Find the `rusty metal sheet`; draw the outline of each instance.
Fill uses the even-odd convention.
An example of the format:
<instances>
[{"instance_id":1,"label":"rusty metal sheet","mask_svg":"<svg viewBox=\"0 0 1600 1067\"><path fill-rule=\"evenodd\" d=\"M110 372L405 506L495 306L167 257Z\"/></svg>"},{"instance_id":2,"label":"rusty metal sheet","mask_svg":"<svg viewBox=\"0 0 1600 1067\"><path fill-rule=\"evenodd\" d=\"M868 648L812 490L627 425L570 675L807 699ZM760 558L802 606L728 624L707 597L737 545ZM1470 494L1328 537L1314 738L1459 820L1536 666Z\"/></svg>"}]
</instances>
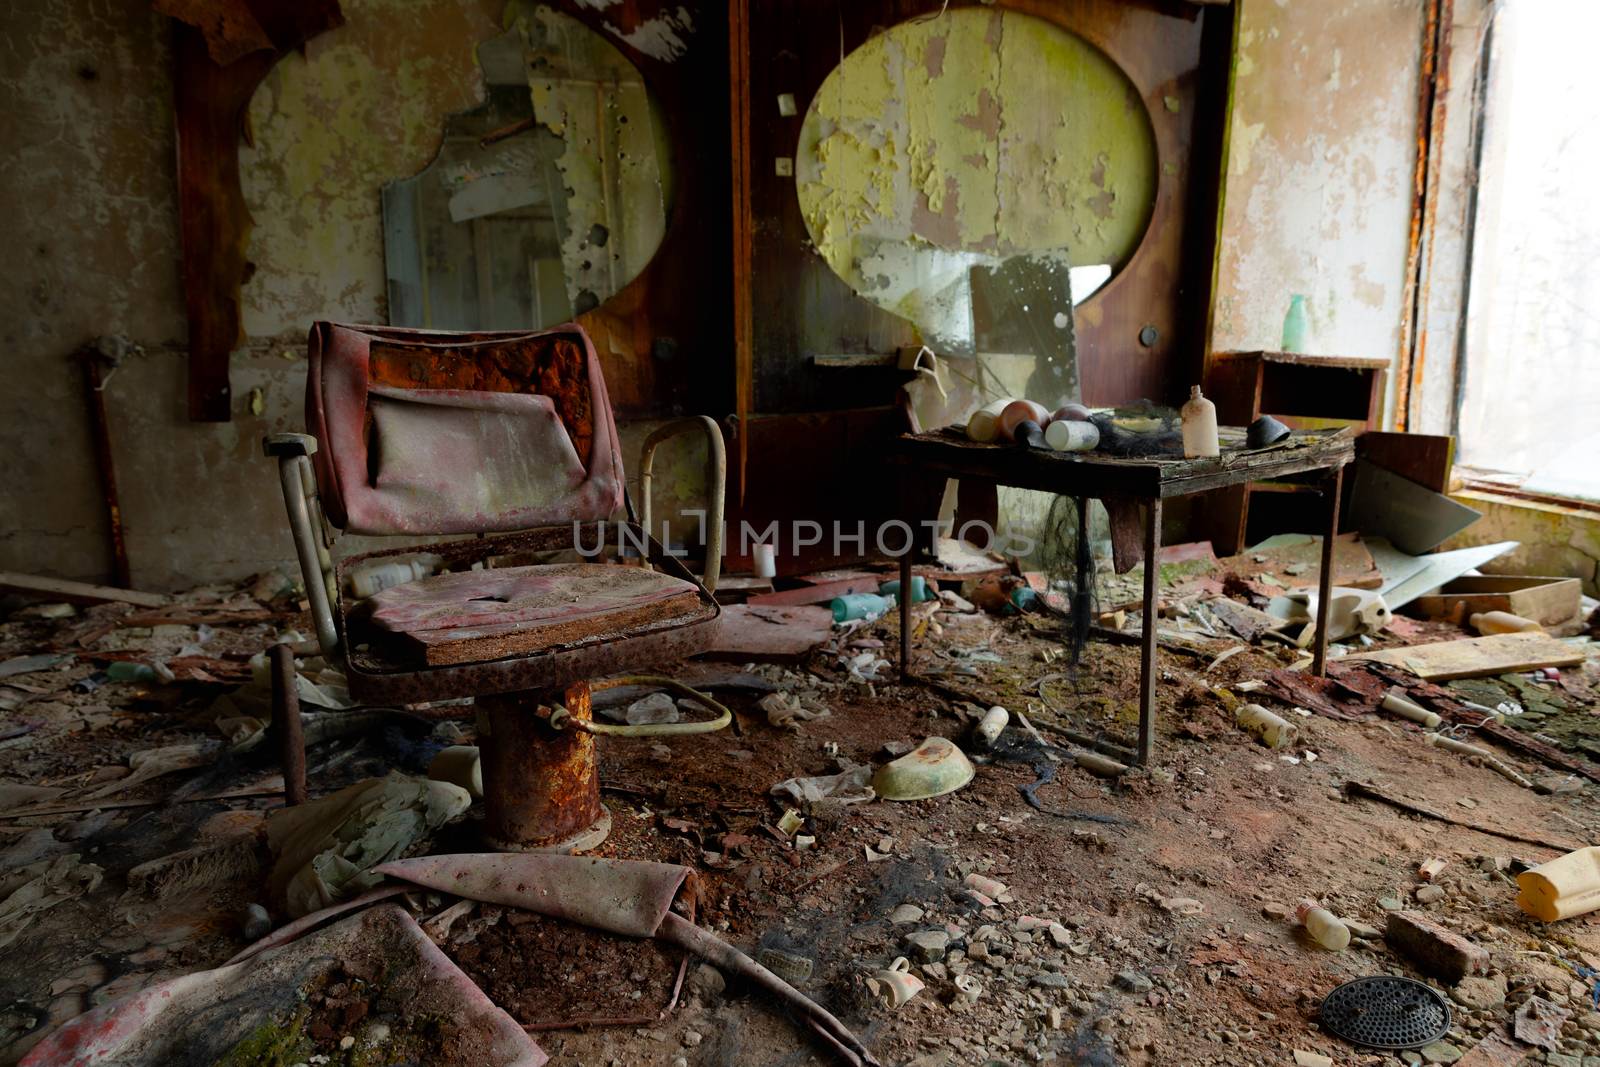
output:
<instances>
[{"instance_id":1,"label":"rusty metal sheet","mask_svg":"<svg viewBox=\"0 0 1600 1067\"><path fill-rule=\"evenodd\" d=\"M370 384L407 389L442 389L535 394L549 397L572 440L575 453L588 460L595 431L592 399L585 370L586 350L570 336L553 333L532 333L492 346L474 343L495 340L494 335L449 335L454 345L374 342L368 351ZM428 333L416 336L426 342Z\"/></svg>"}]
</instances>

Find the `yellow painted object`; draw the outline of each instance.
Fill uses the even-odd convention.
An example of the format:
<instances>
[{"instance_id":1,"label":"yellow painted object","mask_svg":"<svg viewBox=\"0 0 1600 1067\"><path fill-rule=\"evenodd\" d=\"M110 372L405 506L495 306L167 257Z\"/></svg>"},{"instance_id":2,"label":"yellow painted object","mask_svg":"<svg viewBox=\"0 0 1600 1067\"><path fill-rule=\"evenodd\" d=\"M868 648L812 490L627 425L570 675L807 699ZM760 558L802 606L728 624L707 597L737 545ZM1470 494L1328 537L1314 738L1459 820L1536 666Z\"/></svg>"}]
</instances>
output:
<instances>
[{"instance_id":1,"label":"yellow painted object","mask_svg":"<svg viewBox=\"0 0 1600 1067\"><path fill-rule=\"evenodd\" d=\"M934 736L927 739L911 752L879 768L871 781L874 789L883 799L901 801L922 800L950 793L968 784L975 775L975 769L967 756L946 737Z\"/></svg>"},{"instance_id":2,"label":"yellow painted object","mask_svg":"<svg viewBox=\"0 0 1600 1067\"><path fill-rule=\"evenodd\" d=\"M1542 626L1536 621L1504 611L1490 611L1472 614L1469 619L1470 625L1483 635L1522 632L1545 632Z\"/></svg>"},{"instance_id":3,"label":"yellow painted object","mask_svg":"<svg viewBox=\"0 0 1600 1067\"><path fill-rule=\"evenodd\" d=\"M1351 936L1348 926L1331 912L1306 899L1296 909L1297 916L1313 940L1331 951L1343 951L1349 944Z\"/></svg>"},{"instance_id":4,"label":"yellow painted object","mask_svg":"<svg viewBox=\"0 0 1600 1067\"><path fill-rule=\"evenodd\" d=\"M967 421L967 432L969 439L979 443L993 443L999 435L998 421L1000 414L1015 398L1006 397L987 404L973 412Z\"/></svg>"},{"instance_id":5,"label":"yellow painted object","mask_svg":"<svg viewBox=\"0 0 1600 1067\"><path fill-rule=\"evenodd\" d=\"M1520 890L1517 903L1524 911L1542 921L1551 922L1576 916L1600 909L1600 846L1590 846L1573 852L1520 874L1517 879Z\"/></svg>"},{"instance_id":6,"label":"yellow painted object","mask_svg":"<svg viewBox=\"0 0 1600 1067\"><path fill-rule=\"evenodd\" d=\"M1242 704L1235 713L1236 724L1255 737L1264 745L1274 750L1286 748L1294 743L1298 735L1298 727L1258 704Z\"/></svg>"}]
</instances>

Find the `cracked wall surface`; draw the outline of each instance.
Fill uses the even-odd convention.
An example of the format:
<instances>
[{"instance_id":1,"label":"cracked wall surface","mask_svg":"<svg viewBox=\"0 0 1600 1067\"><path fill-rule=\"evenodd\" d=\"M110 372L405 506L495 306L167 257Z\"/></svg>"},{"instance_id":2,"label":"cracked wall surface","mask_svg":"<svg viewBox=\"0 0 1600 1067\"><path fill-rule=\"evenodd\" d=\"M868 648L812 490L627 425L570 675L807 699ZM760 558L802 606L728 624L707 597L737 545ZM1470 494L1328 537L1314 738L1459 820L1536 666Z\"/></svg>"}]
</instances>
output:
<instances>
[{"instance_id":1,"label":"cracked wall surface","mask_svg":"<svg viewBox=\"0 0 1600 1067\"><path fill-rule=\"evenodd\" d=\"M243 327L249 337L301 336L316 317L355 322L387 321L380 187L387 181L421 171L437 152L446 114L476 105L483 97L482 75L474 54L479 43L499 32L503 0L342 0L347 25L310 40L304 57L291 53L272 70L252 98L248 114L255 144L240 147L242 188L255 222L247 250L257 269L243 290Z\"/></svg>"},{"instance_id":2,"label":"cracked wall surface","mask_svg":"<svg viewBox=\"0 0 1600 1067\"><path fill-rule=\"evenodd\" d=\"M1441 547L1445 550L1508 541L1521 541L1519 548L1481 567L1485 573L1572 577L1580 578L1586 595L1600 597L1600 512L1535 502L1477 491L1457 494L1458 502L1482 512L1484 516Z\"/></svg>"},{"instance_id":3,"label":"cracked wall surface","mask_svg":"<svg viewBox=\"0 0 1600 1067\"><path fill-rule=\"evenodd\" d=\"M1233 94L1211 343L1215 350L1279 350L1291 295L1304 294L1312 326L1311 354L1394 357L1399 350L1416 152L1417 100L1424 6L1412 0L1333 0L1323 3L1238 0Z\"/></svg>"},{"instance_id":4,"label":"cracked wall surface","mask_svg":"<svg viewBox=\"0 0 1600 1067\"><path fill-rule=\"evenodd\" d=\"M250 574L293 558L276 474L259 452L263 433L302 429L305 329L316 318L381 322L386 311L378 189L383 180L419 169L435 152L444 114L470 106L482 92L471 49L498 29L503 0L343 0L348 22L276 66L249 109L256 147L241 147L244 190L256 222L247 248L257 270L242 291L247 342L233 357L235 421L221 424L191 423L185 413L186 330L180 281L169 23L142 4L111 0L20 0L0 10L0 78L9 104L0 115L7 152L0 160L0 206L8 216L11 253L0 267L8 389L0 390L0 443L9 459L6 491L0 498L0 568L95 580L109 575L110 556L80 375L70 355L97 334L124 334L145 349L111 374L105 390L135 585L158 590Z\"/></svg>"},{"instance_id":5,"label":"cracked wall surface","mask_svg":"<svg viewBox=\"0 0 1600 1067\"><path fill-rule=\"evenodd\" d=\"M439 153L417 174L398 178L382 187L390 323L437 329L509 329L554 326L603 304L646 269L665 233L670 188L666 128L640 73L609 39L577 20L530 0L510 0L503 22L507 30L479 44L476 61L487 89L485 104L448 117Z\"/></svg>"},{"instance_id":6,"label":"cracked wall surface","mask_svg":"<svg viewBox=\"0 0 1600 1067\"><path fill-rule=\"evenodd\" d=\"M249 109L256 145L240 149L245 190L255 221L248 248L256 269L243 291L247 343L233 356L235 422L197 425L184 417L185 336L174 181L169 22L126 0L16 0L0 9L0 130L9 149L0 159L0 204L8 220L8 253L0 268L6 389L0 391L0 446L9 460L0 508L0 568L96 579L109 574L109 552L81 383L70 354L96 334L125 334L145 349L110 376L106 389L135 584L155 590L244 575L292 559L274 468L258 454L262 434L302 428L304 330L316 318L382 322L386 314L379 186L427 165L448 114L473 106L483 92L472 50L503 27L504 0L342 0L348 22L277 65ZM1276 347L1290 292L1308 293L1320 351L1391 355L1397 345L1412 158L1421 7L1407 0L1344 0L1323 4L1243 0L1213 343L1220 348ZM949 227L951 200L994 204L1011 194L980 176L1017 146L1006 132L1063 113L1046 92L1007 110L1013 87L967 40L934 44L940 21L917 24L890 77L891 31L863 47L880 49L859 86L828 107L840 131L828 150L861 203L892 199L905 226ZM958 70L973 79L954 120L901 117L872 129L873 108L910 80L921 100ZM1562 557L1535 564L1593 576L1595 546L1555 527L1498 528L1486 520L1473 529L1555 546ZM1097 233L1093 165L1038 196L1076 197L1083 234ZM1133 161L1108 154L1104 179L1119 204L1134 200ZM669 53L688 28L687 15L640 26L641 38ZM1027 231L1024 211L983 232L953 234L963 246ZM886 180L871 164L879 150L899 161ZM846 199L828 210L839 227L860 205ZM960 150L953 157L924 143L935 136ZM1073 261L1093 259L1092 242L1080 239ZM962 8L955 17L987 20L994 12Z\"/></svg>"}]
</instances>

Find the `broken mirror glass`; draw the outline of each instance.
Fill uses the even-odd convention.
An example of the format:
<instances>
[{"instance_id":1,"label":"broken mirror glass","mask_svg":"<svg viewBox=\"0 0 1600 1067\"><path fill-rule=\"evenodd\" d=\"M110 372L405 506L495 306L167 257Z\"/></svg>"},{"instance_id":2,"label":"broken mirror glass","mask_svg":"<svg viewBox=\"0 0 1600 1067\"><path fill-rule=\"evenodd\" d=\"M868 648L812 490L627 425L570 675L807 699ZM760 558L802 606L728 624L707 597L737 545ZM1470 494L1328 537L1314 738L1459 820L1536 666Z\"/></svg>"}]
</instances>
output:
<instances>
[{"instance_id":1,"label":"broken mirror glass","mask_svg":"<svg viewBox=\"0 0 1600 1067\"><path fill-rule=\"evenodd\" d=\"M637 69L603 37L577 21L541 5L514 0L507 12L507 31L481 44L477 53L487 92L482 106L447 118L440 152L422 173L384 186L383 207L390 324L451 330L536 328L556 325L603 303L642 271L661 241L670 204L669 155L664 122Z\"/></svg>"}]
</instances>

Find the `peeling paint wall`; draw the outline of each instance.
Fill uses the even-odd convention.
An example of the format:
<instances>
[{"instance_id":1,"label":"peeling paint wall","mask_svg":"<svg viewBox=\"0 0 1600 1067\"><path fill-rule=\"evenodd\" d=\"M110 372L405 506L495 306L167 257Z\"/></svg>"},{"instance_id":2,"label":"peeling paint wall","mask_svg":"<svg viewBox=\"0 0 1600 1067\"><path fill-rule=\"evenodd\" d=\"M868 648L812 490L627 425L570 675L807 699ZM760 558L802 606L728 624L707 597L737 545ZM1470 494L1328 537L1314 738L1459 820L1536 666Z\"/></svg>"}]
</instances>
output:
<instances>
[{"instance_id":1,"label":"peeling paint wall","mask_svg":"<svg viewBox=\"0 0 1600 1067\"><path fill-rule=\"evenodd\" d=\"M1211 346L1214 351L1280 349L1284 320L1292 294L1305 294L1311 324L1310 353L1396 358L1400 343L1417 134L1417 96L1425 7L1416 0L1236 0L1237 40Z\"/></svg>"},{"instance_id":2,"label":"peeling paint wall","mask_svg":"<svg viewBox=\"0 0 1600 1067\"><path fill-rule=\"evenodd\" d=\"M186 331L180 281L169 23L142 4L115 0L20 0L0 10L1 78L8 103L0 118L8 151L0 161L0 209L7 215L11 253L0 268L8 388L0 392L0 448L8 458L6 492L0 496L0 568L96 579L109 574L109 551L79 373L68 356L96 334L126 334L146 350L112 374L106 390L135 585L161 590L252 573L293 559L274 467L259 454L262 434L303 428L304 330L316 318L383 322L386 312L379 186L422 168L436 151L445 116L473 105L483 90L472 50L498 31L506 0L344 0L347 25L311 41L305 56L289 55L268 77L249 109L256 146L240 148L244 190L256 222L247 247L256 270L243 291L246 344L233 358L235 421L224 424L191 424L185 414Z\"/></svg>"},{"instance_id":3,"label":"peeling paint wall","mask_svg":"<svg viewBox=\"0 0 1600 1067\"><path fill-rule=\"evenodd\" d=\"M562 153L554 160L565 190L561 252L570 304L580 313L605 301L645 269L665 233L668 193L663 171L670 149L642 76L611 42L577 21L529 0L514 0L507 16L525 42L525 69L535 120L562 141Z\"/></svg>"},{"instance_id":4,"label":"peeling paint wall","mask_svg":"<svg viewBox=\"0 0 1600 1067\"><path fill-rule=\"evenodd\" d=\"M1156 182L1155 148L1149 117L1135 87L1110 59L1081 39L1042 19L1013 12L963 8L932 18L912 19L879 34L850 54L823 82L805 117L794 162L798 195L810 236L831 267L860 293L939 337L961 332L946 323L966 313L963 285L968 267L1027 252L1060 254L1072 265L1121 264L1131 256L1147 226ZM927 294L947 289L957 307L945 309Z\"/></svg>"},{"instance_id":5,"label":"peeling paint wall","mask_svg":"<svg viewBox=\"0 0 1600 1067\"><path fill-rule=\"evenodd\" d=\"M311 40L304 57L291 53L272 70L251 101L249 119L256 145L240 147L241 185L255 221L247 249L257 271L243 289L243 327L248 338L302 338L310 322L318 318L360 322L387 321L380 188L387 181L422 171L437 151L446 115L473 106L482 99L482 76L474 56L478 43L498 33L505 0L342 0L347 25Z\"/></svg>"},{"instance_id":6,"label":"peeling paint wall","mask_svg":"<svg viewBox=\"0 0 1600 1067\"><path fill-rule=\"evenodd\" d=\"M1451 432L1456 384L1455 363L1458 334L1465 322L1463 275L1468 268L1467 249L1475 168L1473 138L1476 121L1475 86L1491 0L1454 0L1451 53L1445 92L1446 119L1442 144L1436 145L1437 199L1431 248L1422 267L1426 287L1417 324L1419 360L1412 429L1420 433L1447 434Z\"/></svg>"},{"instance_id":7,"label":"peeling paint wall","mask_svg":"<svg viewBox=\"0 0 1600 1067\"><path fill-rule=\"evenodd\" d=\"M1486 573L1571 577L1581 578L1586 595L1600 597L1600 515L1593 511L1531 502L1487 493L1471 492L1455 495L1458 502L1483 512L1484 517L1441 547L1445 550L1506 541L1520 541L1520 548L1483 566Z\"/></svg>"},{"instance_id":8,"label":"peeling paint wall","mask_svg":"<svg viewBox=\"0 0 1600 1067\"><path fill-rule=\"evenodd\" d=\"M382 194L390 324L436 329L510 329L555 326L604 303L645 270L664 237L670 188L669 146L663 122L640 74L606 36L533 0L511 0L505 16L506 31L480 44L476 57L487 91L486 103L447 118L439 152L421 172L386 183Z\"/></svg>"}]
</instances>

